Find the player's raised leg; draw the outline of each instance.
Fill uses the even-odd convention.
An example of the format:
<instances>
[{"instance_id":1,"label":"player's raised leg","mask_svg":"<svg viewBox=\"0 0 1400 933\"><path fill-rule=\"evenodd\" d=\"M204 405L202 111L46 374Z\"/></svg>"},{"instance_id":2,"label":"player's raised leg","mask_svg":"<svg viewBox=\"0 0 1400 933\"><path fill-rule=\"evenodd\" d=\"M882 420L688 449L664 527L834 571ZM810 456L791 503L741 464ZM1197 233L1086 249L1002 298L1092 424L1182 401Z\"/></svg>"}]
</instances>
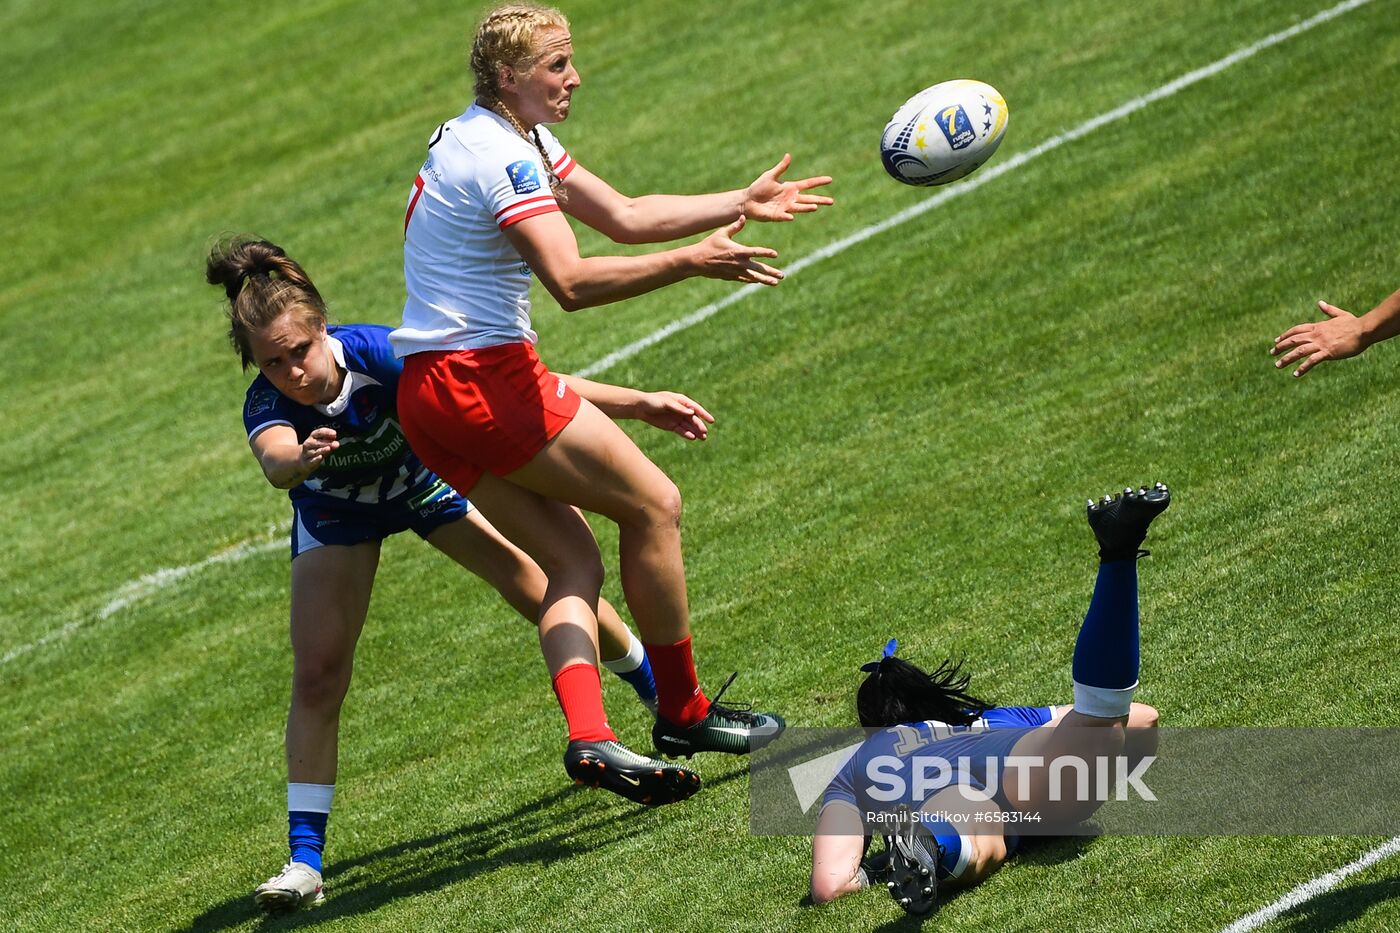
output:
<instances>
[{"instance_id":1,"label":"player's raised leg","mask_svg":"<svg viewBox=\"0 0 1400 933\"><path fill-rule=\"evenodd\" d=\"M1132 710L1140 663L1137 559L1151 521L1171 504L1170 490L1162 483L1089 502L1087 516L1099 544L1100 564L1091 601L1076 641L1072 665L1074 706L1053 729L1033 731L1016 744L1015 755L1038 756L1049 762L1062 758L1115 758L1124 753L1125 731ZM1051 768L1033 768L1024 791L1016 781L1005 781L1005 793L1012 804L1023 811L1036 812L1050 822L1075 823L1090 816L1101 803L1089 787L1079 787L1080 780L1095 781L1094 768L1084 776L1065 768L1054 776L1058 791L1053 794Z\"/></svg>"}]
</instances>

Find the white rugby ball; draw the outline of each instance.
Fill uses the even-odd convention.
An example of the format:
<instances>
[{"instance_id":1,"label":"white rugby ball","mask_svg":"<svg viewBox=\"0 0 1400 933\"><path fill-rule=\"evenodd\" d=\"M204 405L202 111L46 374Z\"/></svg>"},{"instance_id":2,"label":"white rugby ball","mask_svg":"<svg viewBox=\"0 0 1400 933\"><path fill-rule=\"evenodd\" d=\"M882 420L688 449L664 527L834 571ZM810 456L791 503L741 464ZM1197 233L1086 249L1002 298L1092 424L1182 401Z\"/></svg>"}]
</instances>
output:
<instances>
[{"instance_id":1,"label":"white rugby ball","mask_svg":"<svg viewBox=\"0 0 1400 933\"><path fill-rule=\"evenodd\" d=\"M916 186L941 185L964 177L988 160L998 148L1006 129L1009 113L1005 100L993 87L980 81L961 79L942 82L926 89L908 100L894 115L885 128L881 140L881 157L887 172L899 182Z\"/></svg>"}]
</instances>

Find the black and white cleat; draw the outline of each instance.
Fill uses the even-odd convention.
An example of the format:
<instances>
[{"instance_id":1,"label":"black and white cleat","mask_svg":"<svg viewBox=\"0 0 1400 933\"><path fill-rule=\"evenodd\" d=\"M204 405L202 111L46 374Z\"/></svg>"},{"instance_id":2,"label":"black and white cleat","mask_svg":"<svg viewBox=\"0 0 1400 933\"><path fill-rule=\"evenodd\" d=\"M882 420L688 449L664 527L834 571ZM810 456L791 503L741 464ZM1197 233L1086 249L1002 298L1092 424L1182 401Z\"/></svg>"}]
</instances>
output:
<instances>
[{"instance_id":1,"label":"black and white cleat","mask_svg":"<svg viewBox=\"0 0 1400 933\"><path fill-rule=\"evenodd\" d=\"M1171 504L1171 492L1165 484L1158 482L1151 487L1142 486L1135 489L1128 487L1119 495L1106 495L1097 502L1090 500L1086 510L1089 524L1099 542L1101 562L1108 562L1144 556L1149 552L1139 551L1151 522Z\"/></svg>"},{"instance_id":2,"label":"black and white cleat","mask_svg":"<svg viewBox=\"0 0 1400 933\"><path fill-rule=\"evenodd\" d=\"M913 915L929 914L937 901L937 869L940 853L935 840L928 830L916 821L901 823L898 834L884 837L889 857L889 867L886 884L891 897L903 910Z\"/></svg>"}]
</instances>

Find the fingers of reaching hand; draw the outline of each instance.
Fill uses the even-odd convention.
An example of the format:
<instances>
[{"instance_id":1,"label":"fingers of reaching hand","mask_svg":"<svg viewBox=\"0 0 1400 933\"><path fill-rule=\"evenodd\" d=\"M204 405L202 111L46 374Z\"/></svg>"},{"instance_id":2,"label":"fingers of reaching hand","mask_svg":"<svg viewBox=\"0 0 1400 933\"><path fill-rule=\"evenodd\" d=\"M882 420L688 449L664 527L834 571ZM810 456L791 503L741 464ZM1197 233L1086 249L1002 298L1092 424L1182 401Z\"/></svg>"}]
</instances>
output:
<instances>
[{"instance_id":1,"label":"fingers of reaching hand","mask_svg":"<svg viewBox=\"0 0 1400 933\"><path fill-rule=\"evenodd\" d=\"M703 424L696 418L692 416L676 422L672 427L673 432L687 440L704 440L707 432Z\"/></svg>"},{"instance_id":2,"label":"fingers of reaching hand","mask_svg":"<svg viewBox=\"0 0 1400 933\"><path fill-rule=\"evenodd\" d=\"M778 285L785 275L782 271L756 260L750 260L746 268L738 277L738 281L762 284L772 286Z\"/></svg>"},{"instance_id":3,"label":"fingers of reaching hand","mask_svg":"<svg viewBox=\"0 0 1400 933\"><path fill-rule=\"evenodd\" d=\"M1271 350L1271 354L1276 354L1289 348L1305 335L1312 331L1315 326L1315 323L1302 323L1289 329L1275 338L1274 346Z\"/></svg>"},{"instance_id":4,"label":"fingers of reaching hand","mask_svg":"<svg viewBox=\"0 0 1400 933\"><path fill-rule=\"evenodd\" d=\"M800 196L796 202L788 208L788 218L790 219L790 214L815 212L824 204L828 205L834 202L829 198L819 198L812 196Z\"/></svg>"},{"instance_id":5,"label":"fingers of reaching hand","mask_svg":"<svg viewBox=\"0 0 1400 933\"><path fill-rule=\"evenodd\" d=\"M804 179L800 181L788 183L789 190L793 196L790 202L786 207L786 212L781 218L785 220L791 220L793 214L814 212L825 206L834 204L834 199L828 196L800 193L812 188L828 184L833 180L828 175Z\"/></svg>"},{"instance_id":6,"label":"fingers of reaching hand","mask_svg":"<svg viewBox=\"0 0 1400 933\"><path fill-rule=\"evenodd\" d=\"M702 406L680 393L668 393L669 407L678 416L676 421L672 426L673 431L688 440L703 440L707 437L708 429L706 422L713 423L715 419Z\"/></svg>"},{"instance_id":7,"label":"fingers of reaching hand","mask_svg":"<svg viewBox=\"0 0 1400 933\"><path fill-rule=\"evenodd\" d=\"M677 396L682 403L699 419L712 424L715 420L714 416L692 399L687 396L678 394Z\"/></svg>"},{"instance_id":8,"label":"fingers of reaching hand","mask_svg":"<svg viewBox=\"0 0 1400 933\"><path fill-rule=\"evenodd\" d=\"M1300 345L1295 346L1291 349L1274 364L1278 368L1282 368L1304 357L1312 355L1325 356L1325 351L1314 342L1305 342Z\"/></svg>"},{"instance_id":9,"label":"fingers of reaching hand","mask_svg":"<svg viewBox=\"0 0 1400 933\"><path fill-rule=\"evenodd\" d=\"M1314 353L1302 362L1292 374L1295 377L1300 377L1317 364L1325 361L1331 358L1325 351L1319 351Z\"/></svg>"},{"instance_id":10,"label":"fingers of reaching hand","mask_svg":"<svg viewBox=\"0 0 1400 933\"><path fill-rule=\"evenodd\" d=\"M741 281L762 281L766 284L777 284L785 275L781 270L760 261L760 257L767 259L777 258L778 252L772 248L757 246L743 246L736 243L736 257L743 266ZM751 275L755 278L743 278L744 275Z\"/></svg>"},{"instance_id":11,"label":"fingers of reaching hand","mask_svg":"<svg viewBox=\"0 0 1400 933\"><path fill-rule=\"evenodd\" d=\"M308 436L302 447L302 455L304 462L308 465L318 465L328 453L339 447L336 432L329 428L318 428Z\"/></svg>"},{"instance_id":12,"label":"fingers of reaching hand","mask_svg":"<svg viewBox=\"0 0 1400 933\"><path fill-rule=\"evenodd\" d=\"M833 180L831 176L814 176L791 183L800 191L805 191L812 188L830 184ZM802 195L798 200L821 204L829 204L834 203L833 199L827 196L813 195Z\"/></svg>"},{"instance_id":13,"label":"fingers of reaching hand","mask_svg":"<svg viewBox=\"0 0 1400 933\"><path fill-rule=\"evenodd\" d=\"M703 274L713 277L775 286L785 275L781 271L760 261L760 257L770 260L778 256L777 251L769 247L749 246L737 242L732 238L743 228L745 220L742 215L722 230L718 231L706 240L707 254L702 261Z\"/></svg>"},{"instance_id":14,"label":"fingers of reaching hand","mask_svg":"<svg viewBox=\"0 0 1400 933\"><path fill-rule=\"evenodd\" d=\"M1301 359L1303 361L1292 374L1297 378L1319 363L1333 358L1331 352L1310 338L1299 335L1286 339L1282 338L1271 351L1274 355L1287 350L1274 364L1276 368L1283 368Z\"/></svg>"}]
</instances>

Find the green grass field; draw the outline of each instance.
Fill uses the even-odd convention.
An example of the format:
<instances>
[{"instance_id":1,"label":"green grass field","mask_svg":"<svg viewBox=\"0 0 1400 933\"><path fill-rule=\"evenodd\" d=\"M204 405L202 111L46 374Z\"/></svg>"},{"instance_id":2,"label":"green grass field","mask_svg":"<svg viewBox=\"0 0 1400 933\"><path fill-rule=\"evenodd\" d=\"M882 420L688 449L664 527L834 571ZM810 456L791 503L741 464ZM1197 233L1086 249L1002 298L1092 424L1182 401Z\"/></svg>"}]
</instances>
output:
<instances>
[{"instance_id":1,"label":"green grass field","mask_svg":"<svg viewBox=\"0 0 1400 933\"><path fill-rule=\"evenodd\" d=\"M490 592L409 535L388 541L345 712L324 908L266 921L249 897L286 854L282 727L288 695L286 497L264 483L240 430L244 377L224 340L218 292L201 281L205 248L218 233L253 231L282 244L309 269L339 321L399 321L403 206L431 130L468 102L464 54L478 5L313 0L291 4L11 1L0 7L0 346L5 560L0 565L0 930L697 930L901 928L900 912L879 892L807 907L808 842L750 836L745 763L701 760L706 789L688 804L651 811L568 785L559 763L564 727L531 631ZM1007 702L1065 702L1070 653L1095 566L1083 499L1130 482L1167 479L1177 494L1143 565L1143 699L1171 725L1400 725L1394 630L1400 489L1394 481L1397 349L1388 345L1295 381L1271 369L1267 345L1323 298L1361 313L1398 286L1396 125L1400 120L1400 1L1374 0L847 250L606 371L602 379L689 392L720 418L706 445L631 431L686 495L686 552L700 676L712 688L737 667L734 688L806 726L851 725L857 670L893 634L915 660L967 657L978 691ZM579 3L568 4L584 84L561 136L579 160L626 192L715 190L744 184L790 148L796 173L832 173L837 206L789 225L749 227L742 239L774 245L788 263L931 196L885 178L875 147L885 119L910 93L946 77L977 77L1004 92L1013 115L995 164L1319 11L1329 0L929 3ZM1046 845L941 908L929 928L1009 930L1212 930L1373 849L1378 838L1103 838ZM579 368L732 290L698 280L622 304L567 316L539 292L540 353L559 371ZM1385 861L1276 921L1272 930L1400 929L1400 869ZM604 690L621 738L645 746L649 721L613 678ZM274 542L245 556L200 563L246 542ZM198 566L133 588L144 574Z\"/></svg>"}]
</instances>

